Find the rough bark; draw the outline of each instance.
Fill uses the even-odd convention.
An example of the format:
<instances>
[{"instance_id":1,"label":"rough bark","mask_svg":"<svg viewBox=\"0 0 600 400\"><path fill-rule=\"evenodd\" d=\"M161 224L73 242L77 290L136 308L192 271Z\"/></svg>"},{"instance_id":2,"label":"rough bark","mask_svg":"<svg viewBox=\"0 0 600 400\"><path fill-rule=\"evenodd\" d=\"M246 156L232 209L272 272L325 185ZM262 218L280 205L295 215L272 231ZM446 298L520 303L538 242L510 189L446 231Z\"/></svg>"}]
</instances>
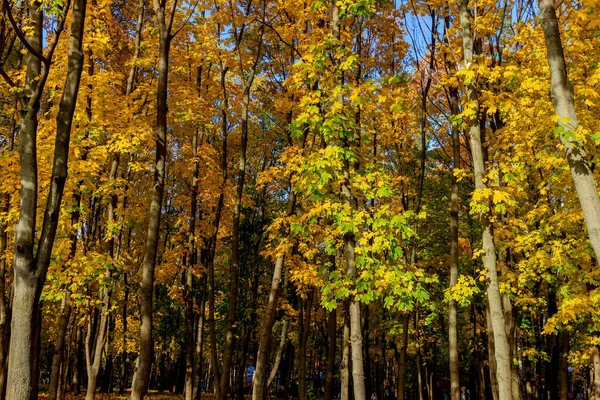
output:
<instances>
[{"instance_id":1,"label":"rough bark","mask_svg":"<svg viewBox=\"0 0 600 400\"><path fill-rule=\"evenodd\" d=\"M510 368L509 345L504 326L504 319L502 307L502 301L499 290L496 263L496 252L492 224L490 220L490 210L481 212L479 217L482 229L483 254L483 263L487 271L488 284L487 294L494 339L500 400L512 400L512 395L511 368ZM475 115L469 119L470 133L470 144L475 176L475 190L485 189L484 177L487 175L484 163L481 129L479 115L479 99L476 82L476 77L467 82L467 99L475 111ZM463 59L465 68L469 68L473 60L473 42L469 12L466 0L459 0L460 21L462 29Z\"/></svg>"},{"instance_id":2,"label":"rough bark","mask_svg":"<svg viewBox=\"0 0 600 400\"><path fill-rule=\"evenodd\" d=\"M173 1L168 15L164 3L158 0L153 0L154 9L159 32L159 44L156 119L155 141L156 145L155 154L155 166L152 191L152 198L148 218L148 227L145 251L142 270L142 282L140 292L140 315L141 319L140 336L140 350L138 360L138 367L135 375L131 393L131 400L141 400L147 392L153 355L152 350L152 323L154 280L154 275L158 249L159 232L165 183L167 146L167 115L168 111L167 98L170 48L172 39L171 30L178 1Z\"/></svg>"},{"instance_id":3,"label":"rough bark","mask_svg":"<svg viewBox=\"0 0 600 400\"><path fill-rule=\"evenodd\" d=\"M561 142L564 147L571 174L581 205L588 233L589 239L597 260L600 260L600 199L591 168L589 159L584 149L584 143L572 134L578 129L578 122L575 109L573 87L568 77L567 70L556 12L553 0L539 0L540 15L540 21L543 28L551 79L551 97L555 113L558 117L558 123Z\"/></svg>"},{"instance_id":4,"label":"rough bark","mask_svg":"<svg viewBox=\"0 0 600 400\"><path fill-rule=\"evenodd\" d=\"M27 41L29 46L34 52L29 51L23 96L25 110L22 114L20 154L21 158L21 197L19 221L15 229L14 278L14 289L12 323L12 336L8 369L7 400L25 400L36 396L35 356L32 344L41 326L36 326L41 291L45 281L56 233L66 178L71 128L83 66L82 43L86 4L85 0L74 0L68 52L68 63L67 74L57 116L57 129L50 185L39 241L35 250L37 198L38 182L36 144L40 98L48 73L52 54L64 25L65 17L61 18L57 32L49 46L48 55L42 58L46 66L41 74L41 62L43 27L43 14L40 3L34 2L29 5L29 27ZM64 14L68 11L65 7Z\"/></svg>"}]
</instances>

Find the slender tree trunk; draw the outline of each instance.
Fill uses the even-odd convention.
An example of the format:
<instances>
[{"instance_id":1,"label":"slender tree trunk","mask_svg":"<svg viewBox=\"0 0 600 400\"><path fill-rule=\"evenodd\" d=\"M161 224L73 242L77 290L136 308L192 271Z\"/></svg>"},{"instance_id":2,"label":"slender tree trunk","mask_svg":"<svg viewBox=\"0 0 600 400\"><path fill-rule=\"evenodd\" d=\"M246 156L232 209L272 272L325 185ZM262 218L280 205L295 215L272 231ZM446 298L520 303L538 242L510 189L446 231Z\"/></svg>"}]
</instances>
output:
<instances>
[{"instance_id":1,"label":"slender tree trunk","mask_svg":"<svg viewBox=\"0 0 600 400\"><path fill-rule=\"evenodd\" d=\"M170 12L166 15L165 4L158 0L153 0L155 13L159 30L159 54L158 65L156 135L156 155L151 204L148 219L148 228L146 246L142 271L142 282L140 292L140 315L141 319L140 336L140 351L138 361L138 368L135 375L131 393L131 400L141 400L147 392L153 355L152 332L152 326L154 275L158 249L159 232L165 184L167 147L167 118L168 110L167 101L170 45L172 40L171 31L174 16L178 1L171 2Z\"/></svg>"},{"instance_id":2,"label":"slender tree trunk","mask_svg":"<svg viewBox=\"0 0 600 400\"><path fill-rule=\"evenodd\" d=\"M334 395L334 381L336 353L337 335L337 310L334 309L328 313L328 329L327 333L328 343L327 354L324 395L324 400L332 400Z\"/></svg>"},{"instance_id":3,"label":"slender tree trunk","mask_svg":"<svg viewBox=\"0 0 600 400\"><path fill-rule=\"evenodd\" d=\"M480 220L482 229L484 257L483 262L487 271L488 283L487 293L495 345L495 354L500 400L512 400L512 392L511 373L509 353L509 346L504 326L504 319L502 307L502 302L499 290L496 263L496 252L493 233L493 228L490 218L489 211L480 213ZM483 147L481 137L481 131L479 115L479 101L475 77L471 81L467 82L467 99L476 111L475 116L470 119L470 144L475 175L475 190L487 189L484 180L486 173L483 156ZM460 20L462 28L463 50L463 57L465 68L469 68L473 60L473 42L469 12L466 0L459 0Z\"/></svg>"},{"instance_id":4,"label":"slender tree trunk","mask_svg":"<svg viewBox=\"0 0 600 400\"><path fill-rule=\"evenodd\" d=\"M86 361L87 381L86 400L93 400L95 396L97 385L97 380L100 369L102 359L102 355L106 341L108 332L110 304L111 292L110 285L112 285L111 281L111 271L108 267L105 273L105 278L107 287L104 288L103 301L100 313L98 326L96 330L96 339L92 342L89 337L86 343Z\"/></svg>"},{"instance_id":5,"label":"slender tree trunk","mask_svg":"<svg viewBox=\"0 0 600 400\"><path fill-rule=\"evenodd\" d=\"M351 355L350 350L350 322L348 304L347 300L344 304L344 321L342 339L342 357L340 369L341 393L341 400L350 400L350 359Z\"/></svg>"},{"instance_id":6,"label":"slender tree trunk","mask_svg":"<svg viewBox=\"0 0 600 400\"><path fill-rule=\"evenodd\" d=\"M563 329L561 336L561 349L560 354L559 377L559 400L568 400L569 387L568 384L568 357L570 349L570 342L569 344L570 337L568 329Z\"/></svg>"},{"instance_id":7,"label":"slender tree trunk","mask_svg":"<svg viewBox=\"0 0 600 400\"><path fill-rule=\"evenodd\" d=\"M73 375L71 383L71 391L76 395L80 395L80 376L81 364L83 341L83 329L81 325L76 325L75 344L73 354L74 352L73 369Z\"/></svg>"},{"instance_id":8,"label":"slender tree trunk","mask_svg":"<svg viewBox=\"0 0 600 400\"><path fill-rule=\"evenodd\" d=\"M573 181L581 204L590 242L596 256L596 260L600 260L600 199L587 154L584 149L584 143L573 134L578 129L578 122L575 109L573 87L568 78L566 64L560 34L559 25L553 0L539 0L540 20L544 33L551 79L551 97L555 112L558 117L558 124L561 129L560 138L565 150Z\"/></svg>"},{"instance_id":9,"label":"slender tree trunk","mask_svg":"<svg viewBox=\"0 0 600 400\"><path fill-rule=\"evenodd\" d=\"M459 193L458 180L455 174L456 170L460 168L460 132L457 126L452 126L453 156L453 167L451 177L451 200L450 223L450 279L449 286L451 291L458 282L458 269L459 249L458 245L459 233ZM457 323L457 308L456 301L451 299L449 302L449 358L451 393L451 400L460 400L459 365ZM458 98L456 89L451 89L451 106L452 114L456 116L458 109Z\"/></svg>"},{"instance_id":10,"label":"slender tree trunk","mask_svg":"<svg viewBox=\"0 0 600 400\"><path fill-rule=\"evenodd\" d=\"M74 0L68 52L68 70L57 116L57 130L50 186L39 241L35 252L37 196L38 185L36 143L40 98L48 73L49 61L41 77L41 63L36 54L29 53L23 100L27 110L22 113L20 154L21 158L21 197L19 221L15 229L14 278L14 290L12 324L12 336L8 369L7 400L26 400L37 397L36 386L39 377L35 376L35 356L32 344L41 327L36 325L40 297L50 262L66 178L71 128L83 66L82 46L86 4L86 0ZM38 53L42 53L43 17L40 3L34 2L29 5L29 26L27 42ZM58 33L52 43L47 58L51 59ZM63 17L56 32L63 31L65 17Z\"/></svg>"},{"instance_id":11,"label":"slender tree trunk","mask_svg":"<svg viewBox=\"0 0 600 400\"><path fill-rule=\"evenodd\" d=\"M495 353L495 339L493 333L493 329L491 321L489 306L486 307L487 319L486 317L487 325L488 353L489 369L490 378L490 382L493 398L495 400L501 400L499 392L498 378L497 375L498 374Z\"/></svg>"},{"instance_id":12,"label":"slender tree trunk","mask_svg":"<svg viewBox=\"0 0 600 400\"><path fill-rule=\"evenodd\" d=\"M594 394L595 400L600 399L600 345L593 345L593 382Z\"/></svg>"},{"instance_id":13,"label":"slender tree trunk","mask_svg":"<svg viewBox=\"0 0 600 400\"><path fill-rule=\"evenodd\" d=\"M199 299L199 314L197 318L196 339L194 351L194 366L193 399L200 400L202 391L201 390L201 382L203 362L203 355L202 351L204 342L204 331L206 300L205 302L206 286L206 279L202 278L202 290Z\"/></svg>"},{"instance_id":14,"label":"slender tree trunk","mask_svg":"<svg viewBox=\"0 0 600 400\"><path fill-rule=\"evenodd\" d=\"M196 129L192 145L194 163L191 189L190 206L190 229L188 241L188 249L187 260L188 266L185 273L185 296L186 308L185 312L186 320L186 347L185 362L186 368L184 388L185 400L192 400L193 396L194 360L194 313L193 290L193 271L196 256L195 243L196 217L198 182L199 167L197 162L198 132Z\"/></svg>"},{"instance_id":15,"label":"slender tree trunk","mask_svg":"<svg viewBox=\"0 0 600 400\"><path fill-rule=\"evenodd\" d=\"M48 389L48 400L57 400L57 393L60 380L60 373L63 363L63 358L65 353L64 348L65 340L71 313L70 292L67 288L65 292L62 302L57 334L54 347L54 353L52 359L50 382Z\"/></svg>"},{"instance_id":16,"label":"slender tree trunk","mask_svg":"<svg viewBox=\"0 0 600 400\"><path fill-rule=\"evenodd\" d=\"M363 354L363 341L361 325L361 311L359 302L352 294L349 299L350 331L351 354L352 360L352 371L354 398L356 400L366 400ZM355 255L355 238L353 234L349 232L344 235L343 241L344 243L344 257L346 261L346 272L347 278L351 281L356 274ZM355 199L353 199L350 188L350 160L344 159L343 178L341 184L341 197L346 205L355 210ZM338 4L334 2L332 13L332 34L334 38L339 41L341 25L340 16L340 10ZM343 72L338 68L336 68L337 80L338 84L343 84ZM346 140L343 147L348 149L349 145ZM338 101L343 100L339 97Z\"/></svg>"},{"instance_id":17,"label":"slender tree trunk","mask_svg":"<svg viewBox=\"0 0 600 400\"><path fill-rule=\"evenodd\" d=\"M268 378L265 393L266 394L271 386L277 375L283 357L287 342L287 338L289 326L289 320L287 319L282 322L282 329L280 343L278 347L271 371Z\"/></svg>"},{"instance_id":18,"label":"slender tree trunk","mask_svg":"<svg viewBox=\"0 0 600 400\"><path fill-rule=\"evenodd\" d=\"M6 296L6 276L8 264L6 258L6 254L8 243L8 234L7 230L8 226L6 220L2 219L0 222L0 400L4 400L6 395L8 350L10 337L10 311ZM8 151L13 154L17 124L15 111L11 117ZM11 195L7 193L2 196L0 207L0 215L7 216L10 208ZM18 104L18 97L16 97L14 106L16 111ZM21 60L18 64L21 65Z\"/></svg>"},{"instance_id":19,"label":"slender tree trunk","mask_svg":"<svg viewBox=\"0 0 600 400\"><path fill-rule=\"evenodd\" d=\"M309 338L312 310L314 292L311 292L306 300L306 304L300 303L301 311L300 309L299 326L299 335L298 358L298 395L300 400L306 400L307 362L306 362L308 339Z\"/></svg>"},{"instance_id":20,"label":"slender tree trunk","mask_svg":"<svg viewBox=\"0 0 600 400\"><path fill-rule=\"evenodd\" d=\"M410 315L408 312L404 312L402 319L402 339L398 362L398 373L397 390L397 394L398 400L405 400L406 386L406 357L408 345L408 332L410 319Z\"/></svg>"},{"instance_id":21,"label":"slender tree trunk","mask_svg":"<svg viewBox=\"0 0 600 400\"><path fill-rule=\"evenodd\" d=\"M234 346L235 332L234 332L238 298L240 258L240 229L242 198L245 184L247 149L248 139L250 96L255 76L257 71L265 25L261 25L253 66L250 69L248 78L244 80L244 86L242 98L241 123L241 140L237 178L233 218L231 256L231 274L229 290L229 309L227 315L225 333L225 341L223 355L223 368L220 383L220 394L218 400L225 400L228 392ZM240 49L241 36L236 47L240 69L242 68L242 57ZM266 11L266 0L262 0L262 19L265 20L264 15Z\"/></svg>"}]
</instances>

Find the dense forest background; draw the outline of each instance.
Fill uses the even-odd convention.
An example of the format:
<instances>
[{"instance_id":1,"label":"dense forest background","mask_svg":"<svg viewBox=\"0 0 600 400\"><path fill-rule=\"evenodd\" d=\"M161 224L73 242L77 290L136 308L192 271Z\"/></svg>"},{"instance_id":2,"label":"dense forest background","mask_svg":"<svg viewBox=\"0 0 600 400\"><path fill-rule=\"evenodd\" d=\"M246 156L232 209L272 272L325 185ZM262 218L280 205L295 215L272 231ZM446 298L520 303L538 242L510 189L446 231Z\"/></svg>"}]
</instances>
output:
<instances>
[{"instance_id":1,"label":"dense forest background","mask_svg":"<svg viewBox=\"0 0 600 400\"><path fill-rule=\"evenodd\" d=\"M402 0L42 0L1 0L0 31L0 400L61 399L82 393L90 400L101 392L118 393L136 400L156 391L183 393L186 400L212 398L353 399L410 400L559 400L600 398L600 199L596 188L600 109L600 2L596 0Z\"/></svg>"}]
</instances>

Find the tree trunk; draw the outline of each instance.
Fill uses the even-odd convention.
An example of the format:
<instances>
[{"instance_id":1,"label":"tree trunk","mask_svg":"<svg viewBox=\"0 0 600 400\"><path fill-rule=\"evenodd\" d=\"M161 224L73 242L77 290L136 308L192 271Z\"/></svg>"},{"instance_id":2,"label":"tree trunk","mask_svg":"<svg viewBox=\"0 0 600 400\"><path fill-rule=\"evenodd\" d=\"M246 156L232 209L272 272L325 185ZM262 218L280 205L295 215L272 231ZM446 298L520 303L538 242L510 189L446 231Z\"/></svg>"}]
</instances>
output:
<instances>
[{"instance_id":1,"label":"tree trunk","mask_svg":"<svg viewBox=\"0 0 600 400\"><path fill-rule=\"evenodd\" d=\"M558 117L558 123L561 141L564 147L571 174L581 205L591 245L594 251L597 261L600 260L600 199L587 154L584 149L584 143L573 134L578 129L578 122L575 109L573 87L568 78L566 64L560 36L559 25L553 0L539 0L540 20L544 33L547 55L551 78L551 97L555 113Z\"/></svg>"},{"instance_id":2,"label":"tree trunk","mask_svg":"<svg viewBox=\"0 0 600 400\"><path fill-rule=\"evenodd\" d=\"M398 371L397 394L398 400L405 400L406 386L406 357L408 345L408 332L410 319L410 315L408 312L404 312L402 319L402 340L398 362Z\"/></svg>"},{"instance_id":3,"label":"tree trunk","mask_svg":"<svg viewBox=\"0 0 600 400\"><path fill-rule=\"evenodd\" d=\"M71 383L71 390L74 394L79 395L80 393L80 376L81 364L83 341L83 329L81 325L76 325L75 346L74 350L73 371L73 375Z\"/></svg>"},{"instance_id":4,"label":"tree trunk","mask_svg":"<svg viewBox=\"0 0 600 400\"><path fill-rule=\"evenodd\" d=\"M314 293L312 291L308 296L305 307L302 301L300 307L301 307L299 319L299 329L298 364L298 396L300 400L306 400L306 389L307 367L306 357L308 341L310 330L312 311L312 305Z\"/></svg>"},{"instance_id":5,"label":"tree trunk","mask_svg":"<svg viewBox=\"0 0 600 400\"><path fill-rule=\"evenodd\" d=\"M283 254L276 259L270 291L261 329L260 340L254 375L252 398L254 400L263 400L266 395L266 390L268 389L266 376L268 357L271 344L272 330L276 314L281 281L283 276L284 258ZM291 185L287 208L287 216L293 215L295 206L296 197Z\"/></svg>"},{"instance_id":6,"label":"tree trunk","mask_svg":"<svg viewBox=\"0 0 600 400\"><path fill-rule=\"evenodd\" d=\"M111 280L111 271L108 267L105 273L106 286L103 290L103 297L99 323L95 333L97 337L92 342L89 333L86 339L86 361L87 381L86 400L93 400L95 396L96 391L98 374L100 370L102 355L106 341L108 331L111 291L110 285L112 285Z\"/></svg>"},{"instance_id":7,"label":"tree trunk","mask_svg":"<svg viewBox=\"0 0 600 400\"><path fill-rule=\"evenodd\" d=\"M504 319L496 266L496 252L493 233L493 228L490 218L490 209L480 213L480 220L482 228L483 244L483 263L487 271L488 285L487 292L495 346L495 354L500 400L512 400L511 367L510 369L509 346L504 326ZM470 82L466 82L467 90L467 99L475 110L475 116L470 119L470 144L475 175L475 190L487 189L484 180L486 173L484 162L479 113L479 101L475 77ZM462 27L463 50L464 68L469 68L473 60L473 42L469 11L467 5L467 0L459 0L460 20Z\"/></svg>"},{"instance_id":8,"label":"tree trunk","mask_svg":"<svg viewBox=\"0 0 600 400\"><path fill-rule=\"evenodd\" d=\"M599 400L600 398L600 345L594 345L593 348L593 384L595 400Z\"/></svg>"},{"instance_id":9,"label":"tree trunk","mask_svg":"<svg viewBox=\"0 0 600 400\"><path fill-rule=\"evenodd\" d=\"M152 315L155 265L157 257L162 204L164 195L166 168L167 142L167 119L168 107L167 102L169 63L169 55L172 38L171 29L177 2L172 3L168 18L166 14L165 5L158 0L153 0L155 13L159 30L159 50L157 87L156 146L156 155L151 204L148 219L147 239L142 271L142 282L140 290L140 315L141 319L140 336L140 351L138 361L138 368L134 378L131 394L131 400L141 400L147 392L153 355L152 332Z\"/></svg>"},{"instance_id":10,"label":"tree trunk","mask_svg":"<svg viewBox=\"0 0 600 400\"><path fill-rule=\"evenodd\" d=\"M6 290L6 276L8 264L6 258L6 252L8 244L8 240L7 223L3 218L0 222L0 400L4 400L6 395L6 387L8 351L10 336L10 311L7 303ZM15 111L11 117L8 151L13 154L14 148L14 143L17 126L16 116L17 112ZM8 193L4 195L0 204L0 215L7 215L10 208L10 201L11 197ZM18 101L18 97L15 97L15 109L17 111ZM21 60L18 64L21 65Z\"/></svg>"},{"instance_id":11,"label":"tree trunk","mask_svg":"<svg viewBox=\"0 0 600 400\"><path fill-rule=\"evenodd\" d=\"M194 338L194 312L193 289L193 269L196 261L195 236L198 181L199 168L197 159L198 135L197 129L193 139L192 147L194 164L191 189L190 206L190 214L187 262L188 264L185 274L185 301L186 307L185 311L186 325L186 337L185 372L184 395L185 400L193 400L194 358L194 349L195 345Z\"/></svg>"},{"instance_id":12,"label":"tree trunk","mask_svg":"<svg viewBox=\"0 0 600 400\"><path fill-rule=\"evenodd\" d=\"M240 262L240 228L242 200L245 180L249 122L249 110L251 98L251 92L259 61L265 25L261 23L254 61L249 71L249 75L244 81L241 115L241 138L238 169L237 174L236 192L233 216L231 256L231 273L229 291L229 307L227 315L225 333L225 341L223 355L223 365L220 383L220 392L218 400L226 400L228 392L235 338L235 321L238 299L239 274ZM238 62L242 68L242 57L240 48L241 36L237 42ZM264 15L266 11L266 0L262 0L262 19L265 20Z\"/></svg>"},{"instance_id":13,"label":"tree trunk","mask_svg":"<svg viewBox=\"0 0 600 400\"><path fill-rule=\"evenodd\" d=\"M202 290L199 299L200 303L199 308L199 312L196 331L196 339L194 351L194 366L193 399L200 400L202 391L201 390L201 382L203 362L202 352L204 341L204 323L205 307L206 303L205 299L206 287L206 279L202 278Z\"/></svg>"},{"instance_id":14,"label":"tree trunk","mask_svg":"<svg viewBox=\"0 0 600 400\"><path fill-rule=\"evenodd\" d=\"M35 389L38 378L35 374L33 341L40 327L35 324L39 307L39 300L50 262L66 178L71 128L83 66L82 41L86 7L86 0L76 0L73 4L73 10L68 51L68 70L57 116L57 129L50 187L39 240L35 254L36 219L38 182L36 144L40 98L49 69L49 61L41 77L41 62L37 55L29 52L23 100L27 111L22 113L20 154L21 158L21 197L19 221L15 229L14 278L14 290L12 324L12 338L9 352L7 400L27 400L37 396ZM27 42L37 53L42 53L43 16L41 3L34 2L29 5L29 26ZM58 33L50 46L47 58L51 59ZM57 33L63 30L65 17L59 23Z\"/></svg>"},{"instance_id":15,"label":"tree trunk","mask_svg":"<svg viewBox=\"0 0 600 400\"><path fill-rule=\"evenodd\" d=\"M568 384L568 357L570 349L569 342L569 332L567 329L563 329L561 336L561 350L560 354L559 377L559 400L568 400L569 387Z\"/></svg>"},{"instance_id":16,"label":"tree trunk","mask_svg":"<svg viewBox=\"0 0 600 400\"><path fill-rule=\"evenodd\" d=\"M337 310L335 309L329 312L327 338L328 340L327 355L324 394L324 400L332 400L334 396L334 385L335 363L336 349L337 339L336 341L337 333Z\"/></svg>"},{"instance_id":17,"label":"tree trunk","mask_svg":"<svg viewBox=\"0 0 600 400\"><path fill-rule=\"evenodd\" d=\"M486 307L486 312L488 348L488 356L489 366L490 382L493 398L495 400L501 400L499 392L499 388L497 374L498 374L495 353L495 339L493 334L493 330L490 313L489 307L490 306Z\"/></svg>"},{"instance_id":18,"label":"tree trunk","mask_svg":"<svg viewBox=\"0 0 600 400\"><path fill-rule=\"evenodd\" d=\"M343 313L344 322L342 338L342 357L340 369L341 393L341 400L350 400L350 395L349 391L350 387L350 356L351 358L350 349L350 321L349 314L348 303L347 300L344 304L344 315Z\"/></svg>"},{"instance_id":19,"label":"tree trunk","mask_svg":"<svg viewBox=\"0 0 600 400\"><path fill-rule=\"evenodd\" d=\"M67 289L62 300L60 318L59 318L57 334L54 347L54 351L52 359L50 382L48 389L48 400L56 400L60 378L60 373L63 363L65 340L71 313L70 295L70 291Z\"/></svg>"},{"instance_id":20,"label":"tree trunk","mask_svg":"<svg viewBox=\"0 0 600 400\"><path fill-rule=\"evenodd\" d=\"M458 245L459 233L459 192L458 181L454 171L460 168L460 132L457 126L452 126L453 156L453 167L451 177L451 200L450 223L450 278L449 287L451 291L458 282L458 269L459 249ZM451 299L449 302L449 356L451 400L460 400L459 365L457 323L457 308L456 301ZM457 115L458 111L458 98L456 89L451 89L450 99L451 103L450 107L453 115Z\"/></svg>"}]
</instances>

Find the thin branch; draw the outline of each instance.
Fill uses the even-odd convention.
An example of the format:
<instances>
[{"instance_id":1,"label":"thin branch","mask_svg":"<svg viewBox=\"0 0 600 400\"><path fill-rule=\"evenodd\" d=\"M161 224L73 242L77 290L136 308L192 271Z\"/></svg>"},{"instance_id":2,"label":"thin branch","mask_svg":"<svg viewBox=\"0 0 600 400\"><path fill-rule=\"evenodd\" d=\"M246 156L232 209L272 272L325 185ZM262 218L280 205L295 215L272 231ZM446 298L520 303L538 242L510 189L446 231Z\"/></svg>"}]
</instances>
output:
<instances>
[{"instance_id":1,"label":"thin branch","mask_svg":"<svg viewBox=\"0 0 600 400\"><path fill-rule=\"evenodd\" d=\"M1 66L0 69L0 74L11 88L16 86L16 84L4 70Z\"/></svg>"},{"instance_id":2,"label":"thin branch","mask_svg":"<svg viewBox=\"0 0 600 400\"><path fill-rule=\"evenodd\" d=\"M10 5L8 0L3 0L3 4L7 15L10 22L15 32L19 39L28 51L41 61L47 66L50 64L50 60L42 55L42 54L37 52L30 44L27 40L22 30L18 26L12 14L12 8Z\"/></svg>"},{"instance_id":3,"label":"thin branch","mask_svg":"<svg viewBox=\"0 0 600 400\"><path fill-rule=\"evenodd\" d=\"M171 36L171 38L173 38L187 25L191 18L191 17L194 13L199 2L199 0L197 0L192 9L192 10L186 19L179 28Z\"/></svg>"}]
</instances>

